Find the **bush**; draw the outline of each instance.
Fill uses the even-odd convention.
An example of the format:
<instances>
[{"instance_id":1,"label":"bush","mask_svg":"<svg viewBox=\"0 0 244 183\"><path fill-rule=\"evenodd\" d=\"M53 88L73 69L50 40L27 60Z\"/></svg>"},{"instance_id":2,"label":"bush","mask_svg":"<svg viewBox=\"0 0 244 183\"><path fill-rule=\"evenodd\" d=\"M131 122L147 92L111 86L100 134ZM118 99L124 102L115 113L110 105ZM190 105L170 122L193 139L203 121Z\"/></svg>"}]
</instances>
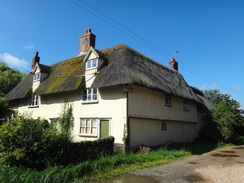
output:
<instances>
[{"instance_id":1,"label":"bush","mask_svg":"<svg viewBox=\"0 0 244 183\"><path fill-rule=\"evenodd\" d=\"M47 121L42 119L36 119L20 117L15 117L12 121L4 123L0 128L0 160L7 165L20 165L29 168L39 169L43 169L49 166L65 165L65 166L71 163L75 164L81 161L93 160L103 155L113 154L114 137L111 137L95 141L90 141L77 143L73 143L70 141L70 128L68 124L72 124L69 120L73 118L71 117L72 111L69 111L62 116L66 119L59 118L63 123L63 127L68 128L69 130L65 131L61 125L61 130L59 129L49 128L49 125Z\"/></svg>"},{"instance_id":2,"label":"bush","mask_svg":"<svg viewBox=\"0 0 244 183\"><path fill-rule=\"evenodd\" d=\"M39 119L33 120L35 119L29 119L21 117L18 117L13 120L0 126L0 147L1 157L7 162L11 165L14 164L18 164L29 167L34 167L37 163L41 167L44 163L42 158L39 157L44 157L47 152L46 143L47 145L47 138L45 138L45 132L48 128L48 121Z\"/></svg>"}]
</instances>

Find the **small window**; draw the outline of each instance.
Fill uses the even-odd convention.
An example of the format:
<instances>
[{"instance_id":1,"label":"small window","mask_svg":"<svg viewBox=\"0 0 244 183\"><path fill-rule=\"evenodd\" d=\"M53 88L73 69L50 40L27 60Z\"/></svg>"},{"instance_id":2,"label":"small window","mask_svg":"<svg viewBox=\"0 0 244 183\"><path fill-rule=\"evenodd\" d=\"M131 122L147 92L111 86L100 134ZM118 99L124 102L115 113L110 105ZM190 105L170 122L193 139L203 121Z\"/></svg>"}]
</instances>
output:
<instances>
[{"instance_id":1,"label":"small window","mask_svg":"<svg viewBox=\"0 0 244 183\"><path fill-rule=\"evenodd\" d=\"M167 122L162 122L161 125L161 131L166 131L167 129Z\"/></svg>"},{"instance_id":2,"label":"small window","mask_svg":"<svg viewBox=\"0 0 244 183\"><path fill-rule=\"evenodd\" d=\"M81 119L80 122L80 132L79 130L80 135L96 136L97 136L97 128L98 120L96 119Z\"/></svg>"},{"instance_id":3,"label":"small window","mask_svg":"<svg viewBox=\"0 0 244 183\"><path fill-rule=\"evenodd\" d=\"M88 60L86 63L86 69L88 69L97 68L98 64L98 59L90 59L92 60Z\"/></svg>"},{"instance_id":4,"label":"small window","mask_svg":"<svg viewBox=\"0 0 244 183\"><path fill-rule=\"evenodd\" d=\"M165 97L165 105L168 106L172 106L171 99L171 97L167 95Z\"/></svg>"},{"instance_id":5,"label":"small window","mask_svg":"<svg viewBox=\"0 0 244 183\"><path fill-rule=\"evenodd\" d=\"M41 73L35 73L33 76L33 81L39 81L41 77Z\"/></svg>"},{"instance_id":6,"label":"small window","mask_svg":"<svg viewBox=\"0 0 244 183\"><path fill-rule=\"evenodd\" d=\"M183 110L185 111L189 111L189 102L186 100L184 100L183 103Z\"/></svg>"},{"instance_id":7,"label":"small window","mask_svg":"<svg viewBox=\"0 0 244 183\"><path fill-rule=\"evenodd\" d=\"M38 97L39 99L38 95L34 95L33 97L32 95L29 103L29 107L37 107L38 105Z\"/></svg>"},{"instance_id":8,"label":"small window","mask_svg":"<svg viewBox=\"0 0 244 183\"><path fill-rule=\"evenodd\" d=\"M83 91L83 102L97 102L98 100L98 89L96 88L89 88L84 90Z\"/></svg>"}]
</instances>

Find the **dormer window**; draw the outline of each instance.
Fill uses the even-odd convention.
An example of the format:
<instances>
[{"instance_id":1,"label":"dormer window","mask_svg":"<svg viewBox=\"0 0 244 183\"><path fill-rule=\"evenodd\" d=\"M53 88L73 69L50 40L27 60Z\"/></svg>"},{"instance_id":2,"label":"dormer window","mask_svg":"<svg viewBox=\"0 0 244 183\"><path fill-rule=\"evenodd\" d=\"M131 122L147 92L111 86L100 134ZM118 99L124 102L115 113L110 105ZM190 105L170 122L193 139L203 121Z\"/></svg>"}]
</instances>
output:
<instances>
[{"instance_id":1,"label":"dormer window","mask_svg":"<svg viewBox=\"0 0 244 183\"><path fill-rule=\"evenodd\" d=\"M90 59L92 60L87 60L86 65L86 70L94 68L97 68L98 64L98 59Z\"/></svg>"},{"instance_id":2,"label":"dormer window","mask_svg":"<svg viewBox=\"0 0 244 183\"><path fill-rule=\"evenodd\" d=\"M33 76L33 81L39 81L41 77L41 73L35 73Z\"/></svg>"}]
</instances>

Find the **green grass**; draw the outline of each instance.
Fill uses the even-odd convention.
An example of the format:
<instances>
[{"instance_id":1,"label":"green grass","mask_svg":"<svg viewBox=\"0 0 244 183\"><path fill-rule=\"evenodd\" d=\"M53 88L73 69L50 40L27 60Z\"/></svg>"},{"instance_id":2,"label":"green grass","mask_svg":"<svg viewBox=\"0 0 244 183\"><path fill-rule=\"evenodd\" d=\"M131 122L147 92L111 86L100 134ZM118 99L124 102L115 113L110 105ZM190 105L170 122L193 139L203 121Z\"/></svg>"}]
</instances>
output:
<instances>
[{"instance_id":1,"label":"green grass","mask_svg":"<svg viewBox=\"0 0 244 183\"><path fill-rule=\"evenodd\" d=\"M60 167L50 167L42 171L38 171L19 167L13 167L7 166L0 162L0 182L2 183L6 182L11 183L33 183L31 182L40 183L54 183L58 182L61 183L74 182L72 183L84 182L93 180L94 181L104 179L108 179L120 175L126 174L135 171L150 167L156 166L162 164L171 162L193 154L200 154L204 152L218 148L221 145L210 143L203 143L199 144L184 145L182 149L177 150L159 149L145 154L137 153L133 153L125 154L119 153L112 156L102 157L96 160L83 162L76 165L70 165L66 167L58 166Z\"/></svg>"}]
</instances>

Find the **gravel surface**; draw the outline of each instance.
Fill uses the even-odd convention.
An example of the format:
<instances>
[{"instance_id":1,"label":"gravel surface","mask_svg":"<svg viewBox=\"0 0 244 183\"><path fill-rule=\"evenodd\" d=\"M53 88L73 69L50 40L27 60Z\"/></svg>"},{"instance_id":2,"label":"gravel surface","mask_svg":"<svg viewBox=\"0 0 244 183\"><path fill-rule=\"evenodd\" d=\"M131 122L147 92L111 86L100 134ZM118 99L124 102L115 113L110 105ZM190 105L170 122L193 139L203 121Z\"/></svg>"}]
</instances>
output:
<instances>
[{"instance_id":1,"label":"gravel surface","mask_svg":"<svg viewBox=\"0 0 244 183\"><path fill-rule=\"evenodd\" d=\"M244 183L244 145L229 147L218 150L212 151L208 153L201 155L196 155L168 164L163 165L145 170L134 174L142 176L148 176L154 179L160 183L200 183Z\"/></svg>"}]
</instances>

